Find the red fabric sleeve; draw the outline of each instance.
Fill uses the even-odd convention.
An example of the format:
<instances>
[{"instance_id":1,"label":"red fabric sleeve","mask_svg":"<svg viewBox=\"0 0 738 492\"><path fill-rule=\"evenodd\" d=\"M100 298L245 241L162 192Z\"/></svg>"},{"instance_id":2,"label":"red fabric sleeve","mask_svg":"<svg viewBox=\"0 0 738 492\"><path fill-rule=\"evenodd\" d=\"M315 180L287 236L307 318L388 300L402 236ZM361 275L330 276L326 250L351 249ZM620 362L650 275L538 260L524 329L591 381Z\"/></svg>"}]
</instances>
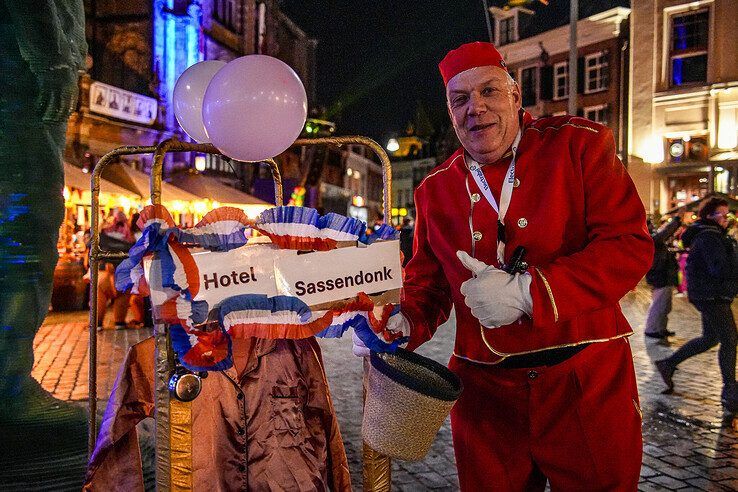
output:
<instances>
[{"instance_id":1,"label":"red fabric sleeve","mask_svg":"<svg viewBox=\"0 0 738 492\"><path fill-rule=\"evenodd\" d=\"M416 216L413 249L413 256L406 266L404 272L403 296L401 301L402 311L411 324L411 332L408 350L413 350L432 338L438 326L444 323L448 318L452 304L450 294L450 287L440 264L432 250L428 237L428 232L426 220L426 200L423 187L419 187L415 192Z\"/></svg>"},{"instance_id":2,"label":"red fabric sleeve","mask_svg":"<svg viewBox=\"0 0 738 492\"><path fill-rule=\"evenodd\" d=\"M584 313L615 304L636 285L649 269L653 258L653 243L645 223L645 210L630 177L615 153L614 139L611 130L603 128L597 135L585 142L581 157L582 179L585 201L584 208L588 242L582 250L556 259L547 265L533 267L529 269L533 279L530 290L533 302L532 324L537 327L549 327L558 321L565 321Z\"/></svg>"}]
</instances>

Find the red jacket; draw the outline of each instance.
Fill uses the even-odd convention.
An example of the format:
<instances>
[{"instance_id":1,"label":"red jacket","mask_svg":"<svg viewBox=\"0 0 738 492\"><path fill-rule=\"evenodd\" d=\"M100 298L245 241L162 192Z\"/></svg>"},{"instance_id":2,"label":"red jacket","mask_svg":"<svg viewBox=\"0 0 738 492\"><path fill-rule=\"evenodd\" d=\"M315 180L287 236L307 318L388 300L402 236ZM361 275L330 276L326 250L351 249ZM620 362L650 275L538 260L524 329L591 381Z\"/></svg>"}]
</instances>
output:
<instances>
[{"instance_id":1,"label":"red jacket","mask_svg":"<svg viewBox=\"0 0 738 492\"><path fill-rule=\"evenodd\" d=\"M516 184L506 218L506 261L518 245L526 246L532 281L533 314L513 324L495 329L484 329L465 304L459 286L472 276L456 257L457 249L471 253L473 231L482 234L475 246L477 258L488 264L496 264L497 214L485 199L466 168L463 147L430 173L415 190L415 202L417 212L413 259L406 265L402 310L413 325L409 349L414 349L432 337L437 327L447 319L452 302L456 309L457 325L454 355L477 362L495 363L510 355L533 352L554 347L607 340L629 335L632 331L617 302L639 281L649 268L653 257L653 244L646 227L644 207L629 176L616 155L612 132L606 127L582 118L567 116L533 120L526 112L516 163ZM510 151L496 163L482 168L497 201L511 156Z\"/></svg>"}]
</instances>

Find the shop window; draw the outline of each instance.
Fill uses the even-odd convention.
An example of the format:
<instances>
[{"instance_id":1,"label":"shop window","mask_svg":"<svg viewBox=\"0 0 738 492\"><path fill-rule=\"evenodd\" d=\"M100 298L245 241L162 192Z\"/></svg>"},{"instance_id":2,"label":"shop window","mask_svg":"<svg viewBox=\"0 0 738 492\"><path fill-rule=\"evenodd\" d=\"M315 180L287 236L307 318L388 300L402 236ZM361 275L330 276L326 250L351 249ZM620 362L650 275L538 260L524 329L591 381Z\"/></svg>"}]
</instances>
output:
<instances>
[{"instance_id":1,"label":"shop window","mask_svg":"<svg viewBox=\"0 0 738 492\"><path fill-rule=\"evenodd\" d=\"M607 104L595 106L585 108L583 113L584 117L590 120L594 121L603 125L608 125L609 108Z\"/></svg>"},{"instance_id":2,"label":"shop window","mask_svg":"<svg viewBox=\"0 0 738 492\"><path fill-rule=\"evenodd\" d=\"M707 81L708 32L709 20L709 10L674 15L671 19L670 61L671 75L671 85L676 86L688 84L703 83Z\"/></svg>"},{"instance_id":3,"label":"shop window","mask_svg":"<svg viewBox=\"0 0 738 492\"><path fill-rule=\"evenodd\" d=\"M603 52L598 52L585 57L585 93L591 93L607 89L609 85L609 67L608 54Z\"/></svg>"},{"instance_id":4,"label":"shop window","mask_svg":"<svg viewBox=\"0 0 738 492\"><path fill-rule=\"evenodd\" d=\"M690 176L675 176L669 178L668 185L670 198L666 208L670 209L680 207L705 197L708 191L707 181L708 183L707 175L701 173Z\"/></svg>"},{"instance_id":5,"label":"shop window","mask_svg":"<svg viewBox=\"0 0 738 492\"><path fill-rule=\"evenodd\" d=\"M530 67L521 70L521 84L522 106L526 107L534 105L537 103L537 67Z\"/></svg>"},{"instance_id":6,"label":"shop window","mask_svg":"<svg viewBox=\"0 0 738 492\"><path fill-rule=\"evenodd\" d=\"M569 79L568 62L561 62L554 65L553 82L554 80L554 99L557 100L567 98L569 94Z\"/></svg>"},{"instance_id":7,"label":"shop window","mask_svg":"<svg viewBox=\"0 0 738 492\"><path fill-rule=\"evenodd\" d=\"M698 136L689 136L667 139L668 161L675 164L683 162L703 162L707 161L709 154L708 138L705 134Z\"/></svg>"}]
</instances>

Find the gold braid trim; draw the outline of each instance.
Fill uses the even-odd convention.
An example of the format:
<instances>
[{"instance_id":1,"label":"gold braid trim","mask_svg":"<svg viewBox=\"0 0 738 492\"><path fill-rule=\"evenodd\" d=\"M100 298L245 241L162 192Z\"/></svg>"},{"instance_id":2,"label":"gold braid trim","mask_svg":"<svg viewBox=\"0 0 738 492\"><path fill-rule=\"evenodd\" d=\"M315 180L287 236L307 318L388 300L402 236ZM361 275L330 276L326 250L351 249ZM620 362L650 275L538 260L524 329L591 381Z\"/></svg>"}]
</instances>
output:
<instances>
[{"instance_id":1,"label":"gold braid trim","mask_svg":"<svg viewBox=\"0 0 738 492\"><path fill-rule=\"evenodd\" d=\"M622 334L607 338L595 339L591 339L539 348L534 350L510 353L504 353L494 349L484 336L485 328L480 324L481 337L487 349L501 359L495 362L481 361L460 355L454 351L453 355L461 359L481 364L492 365L498 364L507 357L530 354L545 351L551 349L565 348L577 346L585 344L606 342L631 336L633 333L632 331Z\"/></svg>"},{"instance_id":2,"label":"gold braid trim","mask_svg":"<svg viewBox=\"0 0 738 492\"><path fill-rule=\"evenodd\" d=\"M542 280L549 296L552 305L554 316L554 324L558 321L559 316L557 306L549 283L546 278L540 270L536 267L534 267L535 271L538 273Z\"/></svg>"},{"instance_id":3,"label":"gold braid trim","mask_svg":"<svg viewBox=\"0 0 738 492\"><path fill-rule=\"evenodd\" d=\"M181 402L172 398L170 401L170 427L171 471L171 491L189 491L193 490L192 481L192 427L191 402Z\"/></svg>"}]
</instances>

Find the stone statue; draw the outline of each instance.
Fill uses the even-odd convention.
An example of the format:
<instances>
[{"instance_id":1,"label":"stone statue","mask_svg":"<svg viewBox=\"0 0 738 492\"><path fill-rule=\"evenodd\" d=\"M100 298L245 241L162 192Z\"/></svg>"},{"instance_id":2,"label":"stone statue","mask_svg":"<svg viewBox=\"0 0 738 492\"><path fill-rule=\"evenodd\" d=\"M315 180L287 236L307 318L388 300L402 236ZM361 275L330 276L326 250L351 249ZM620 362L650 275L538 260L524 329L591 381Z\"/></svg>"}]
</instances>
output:
<instances>
[{"instance_id":1,"label":"stone statue","mask_svg":"<svg viewBox=\"0 0 738 492\"><path fill-rule=\"evenodd\" d=\"M63 405L43 408L43 402L53 401L30 376L33 363L33 339L48 310L55 266L57 262L57 238L64 212L63 186L64 182L62 155L64 149L67 120L76 103L79 72L84 69L86 51L83 0L0 0L0 433L11 441L10 455L14 452L12 443L31 439L25 428L18 428L21 435L16 441L8 432L8 422L36 422L48 415L50 408L60 409ZM51 443L56 438L46 429ZM80 421L78 411L74 420Z\"/></svg>"}]
</instances>

